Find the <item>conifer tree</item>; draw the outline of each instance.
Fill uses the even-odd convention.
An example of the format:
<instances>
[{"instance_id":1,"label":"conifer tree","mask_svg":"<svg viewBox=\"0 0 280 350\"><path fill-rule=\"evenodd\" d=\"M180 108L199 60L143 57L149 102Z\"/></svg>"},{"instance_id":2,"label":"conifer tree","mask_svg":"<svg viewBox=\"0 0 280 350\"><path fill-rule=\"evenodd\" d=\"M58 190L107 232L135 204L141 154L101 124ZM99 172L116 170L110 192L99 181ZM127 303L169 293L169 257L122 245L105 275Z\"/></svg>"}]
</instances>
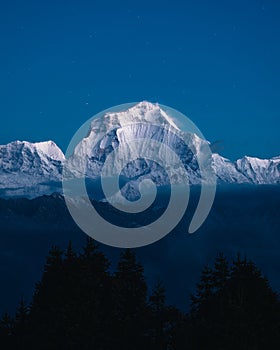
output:
<instances>
[{"instance_id":1,"label":"conifer tree","mask_svg":"<svg viewBox=\"0 0 280 350\"><path fill-rule=\"evenodd\" d=\"M153 289L151 294L149 298L150 316L149 331L149 343L150 349L157 350L161 350L168 349L170 344L170 339L172 330L171 323L171 308L166 307L166 292L162 282L158 282Z\"/></svg>"},{"instance_id":2,"label":"conifer tree","mask_svg":"<svg viewBox=\"0 0 280 350\"><path fill-rule=\"evenodd\" d=\"M0 321L0 327L1 335L4 336L12 336L14 332L14 321L12 317L7 313L4 313L1 320Z\"/></svg>"},{"instance_id":3,"label":"conifer tree","mask_svg":"<svg viewBox=\"0 0 280 350\"><path fill-rule=\"evenodd\" d=\"M149 302L152 309L155 313L159 313L163 311L165 307L166 291L161 281L157 283L153 289L152 292L151 296L149 298Z\"/></svg>"},{"instance_id":4,"label":"conifer tree","mask_svg":"<svg viewBox=\"0 0 280 350\"><path fill-rule=\"evenodd\" d=\"M70 240L68 244L68 245L65 255L65 262L71 264L71 263L75 263L75 261L77 257L77 255L73 248L72 241Z\"/></svg>"},{"instance_id":5,"label":"conifer tree","mask_svg":"<svg viewBox=\"0 0 280 350\"><path fill-rule=\"evenodd\" d=\"M230 273L229 264L224 254L223 253L219 253L215 260L214 266L213 277L213 286L216 290L220 290L220 289L225 287L228 280L230 276Z\"/></svg>"},{"instance_id":6,"label":"conifer tree","mask_svg":"<svg viewBox=\"0 0 280 350\"><path fill-rule=\"evenodd\" d=\"M114 274L113 294L115 323L115 335L116 341L119 347L125 349L142 349L144 345L145 321L145 317L147 309L147 286L144 277L144 271L143 266L136 261L136 256L131 250L127 249L121 254L115 275Z\"/></svg>"},{"instance_id":7,"label":"conifer tree","mask_svg":"<svg viewBox=\"0 0 280 350\"><path fill-rule=\"evenodd\" d=\"M192 294L191 297L191 307L193 313L203 305L205 301L208 301L211 296L212 296L214 283L214 276L213 269L208 265L206 265L203 269L201 274L200 281L201 282L197 283L196 294Z\"/></svg>"},{"instance_id":8,"label":"conifer tree","mask_svg":"<svg viewBox=\"0 0 280 350\"><path fill-rule=\"evenodd\" d=\"M21 348L26 348L30 347L30 338L31 334L29 324L29 306L28 306L23 298L22 297L17 308L15 318L15 327L14 325L15 331L15 343L17 344L18 348L23 347Z\"/></svg>"},{"instance_id":9,"label":"conifer tree","mask_svg":"<svg viewBox=\"0 0 280 350\"><path fill-rule=\"evenodd\" d=\"M194 348L223 349L261 349L276 348L280 346L280 306L278 297L272 290L267 280L253 262L246 258L241 258L240 253L229 268L225 258L221 255L216 259L214 271L211 275L207 266L203 271L201 281L198 285L195 302L195 308L193 307L191 313L192 317L191 327L187 330L191 336L191 342Z\"/></svg>"}]
</instances>

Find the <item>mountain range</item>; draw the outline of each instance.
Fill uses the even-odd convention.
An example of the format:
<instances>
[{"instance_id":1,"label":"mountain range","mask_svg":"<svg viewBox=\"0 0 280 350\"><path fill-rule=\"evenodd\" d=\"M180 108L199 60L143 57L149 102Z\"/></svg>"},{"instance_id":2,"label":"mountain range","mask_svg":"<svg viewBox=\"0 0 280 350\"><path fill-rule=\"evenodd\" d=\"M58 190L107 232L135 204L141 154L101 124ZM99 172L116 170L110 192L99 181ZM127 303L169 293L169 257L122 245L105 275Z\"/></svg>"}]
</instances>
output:
<instances>
[{"instance_id":1,"label":"mountain range","mask_svg":"<svg viewBox=\"0 0 280 350\"><path fill-rule=\"evenodd\" d=\"M107 158L124 179L122 191L130 198L139 196L137 188L140 181L147 178L153 180L158 187L168 184L168 174L180 184L181 175L179 170L171 167L166 171L158 163L137 156L130 140L141 139L143 153L148 152L150 145L149 140L155 141L159 146L156 152L163 153L167 145L179 156L187 172L189 184L195 185L201 183L201 173L198 160L198 156L209 142L200 137L196 133L184 131L179 121L158 105L144 101L120 112L105 113L102 117L92 120L88 133L76 146L72 155L67 159L59 147L52 141L33 143L25 141L17 141L4 145L0 145L0 196L5 197L19 196L24 197L34 197L55 192L61 192L61 186L63 167L67 169L69 179L85 175L89 179L99 179L105 162ZM218 184L280 184L280 156L269 159L262 159L246 156L235 161L231 161L214 152L210 160L212 169L216 175ZM129 160L125 166L118 162L113 151L120 148L122 159ZM98 140L100 134L104 135Z\"/></svg>"}]
</instances>

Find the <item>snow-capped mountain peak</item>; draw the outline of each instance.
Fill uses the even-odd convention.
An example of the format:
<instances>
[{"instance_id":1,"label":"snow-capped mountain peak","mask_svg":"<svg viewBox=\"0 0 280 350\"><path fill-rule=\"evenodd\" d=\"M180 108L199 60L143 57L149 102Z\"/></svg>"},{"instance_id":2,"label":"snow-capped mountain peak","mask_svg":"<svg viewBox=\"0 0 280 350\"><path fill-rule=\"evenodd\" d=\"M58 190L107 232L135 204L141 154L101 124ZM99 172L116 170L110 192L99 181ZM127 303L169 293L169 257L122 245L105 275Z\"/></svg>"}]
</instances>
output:
<instances>
[{"instance_id":1,"label":"snow-capped mountain peak","mask_svg":"<svg viewBox=\"0 0 280 350\"><path fill-rule=\"evenodd\" d=\"M48 141L32 143L27 141L21 141L17 140L12 142L5 145L0 145L0 150L2 156L0 159L0 163L3 158L4 152L12 152L10 153L19 152L23 152L24 150L28 150L32 153L36 152L42 156L45 156L50 158L51 159L59 161L64 161L65 157L63 153L59 147L52 141Z\"/></svg>"},{"instance_id":2,"label":"snow-capped mountain peak","mask_svg":"<svg viewBox=\"0 0 280 350\"><path fill-rule=\"evenodd\" d=\"M0 145L0 194L17 195L26 195L31 192L37 195L51 192L49 183L60 183L62 179L62 172L63 166L69 170L69 176L84 176L95 179L100 176L107 156L121 145L124 153L122 158L134 160L122 169L118 169L126 180L123 190L129 196L137 196L136 188L143 179L149 178L159 186L167 184L168 180L165 173L153 162L143 159L138 159L129 141L139 137L143 140L143 150L148 149L148 143L144 141L152 139L173 149L179 157L187 170L189 183L198 185L201 181L201 175L197 159L208 142L193 133L182 131L180 121L170 115L159 105L144 101L124 110L123 111L106 113L98 119L92 119L87 136L78 143L71 158L66 159L59 147L52 141L39 142L17 141L4 145ZM269 159L262 159L246 156L233 162L214 152L210 160L212 168L216 174L218 183L280 184L280 156ZM170 175L179 182L181 174L175 169L170 168ZM158 152L164 152L164 148L158 147ZM115 159L111 156L111 161L115 166Z\"/></svg>"},{"instance_id":3,"label":"snow-capped mountain peak","mask_svg":"<svg viewBox=\"0 0 280 350\"><path fill-rule=\"evenodd\" d=\"M179 130L177 125L173 118L168 115L157 103L155 104L145 101L143 101L125 110L118 112L112 112L106 113L103 117L98 119L94 119L91 124L91 130L95 131L96 130L99 132L105 130L109 130L113 127L123 127L131 124L140 123L148 123L155 124L163 126L167 125L171 125L174 129Z\"/></svg>"},{"instance_id":4,"label":"snow-capped mountain peak","mask_svg":"<svg viewBox=\"0 0 280 350\"><path fill-rule=\"evenodd\" d=\"M280 183L280 157L276 157L271 159L261 159L254 157L244 156L243 158L239 159L235 162L237 170L243 174L251 182L257 184Z\"/></svg>"},{"instance_id":5,"label":"snow-capped mountain peak","mask_svg":"<svg viewBox=\"0 0 280 350\"><path fill-rule=\"evenodd\" d=\"M54 142L50 140L51 141L39 142L33 143L33 145L37 151L41 152L41 153L46 155L52 159L63 162L65 159L64 153L61 150Z\"/></svg>"},{"instance_id":6,"label":"snow-capped mountain peak","mask_svg":"<svg viewBox=\"0 0 280 350\"><path fill-rule=\"evenodd\" d=\"M122 159L132 160L130 165L123 168L120 162L118 167L118 163L114 155L110 158L112 165L106 169L112 169L113 167L126 178L139 182L145 178L156 179L157 185L167 185L169 181L163 173L159 166L149 160L140 159L138 150L134 147L133 142L136 139L141 139L141 154L149 154L151 148L150 143L151 140L157 143L158 149L154 152L158 154L165 153L166 146L173 150L188 169L189 182L193 184L201 182L201 177L197 160L195 153L200 155L204 145L209 143L192 133L182 132L178 127L176 123L176 119L171 117L158 105L143 101L123 111L106 113L101 117L92 121L88 135L76 146L74 153L68 162L70 172L76 176L85 175L91 178L95 178L100 176L105 161L108 154L122 145ZM175 168L170 167L169 170L173 177L179 182L183 175L178 173ZM108 173L102 175L111 176ZM101 137L100 142L96 141Z\"/></svg>"},{"instance_id":7,"label":"snow-capped mountain peak","mask_svg":"<svg viewBox=\"0 0 280 350\"><path fill-rule=\"evenodd\" d=\"M5 192L16 194L30 191L30 188L35 188L44 183L57 182L61 182L62 167L65 157L63 153L57 145L52 141L32 143L27 141L15 141L4 145L0 145L0 191L5 189ZM44 186L44 192L46 189ZM19 192L18 189L22 189Z\"/></svg>"}]
</instances>

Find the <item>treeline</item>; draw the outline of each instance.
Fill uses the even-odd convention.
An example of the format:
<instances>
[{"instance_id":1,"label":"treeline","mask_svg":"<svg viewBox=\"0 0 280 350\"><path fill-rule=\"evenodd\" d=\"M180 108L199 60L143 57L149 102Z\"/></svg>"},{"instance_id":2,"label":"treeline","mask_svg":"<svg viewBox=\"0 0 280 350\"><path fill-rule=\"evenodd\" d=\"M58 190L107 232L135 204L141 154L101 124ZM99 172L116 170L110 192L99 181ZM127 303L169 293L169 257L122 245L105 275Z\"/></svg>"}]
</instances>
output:
<instances>
[{"instance_id":1,"label":"treeline","mask_svg":"<svg viewBox=\"0 0 280 350\"><path fill-rule=\"evenodd\" d=\"M223 254L218 254L213 267L207 266L203 269L195 294L191 296L189 313L185 314L176 308L166 304L164 286L158 282L149 294L142 265L137 261L134 251L126 250L122 252L115 272L111 272L109 260L98 248L92 239L88 239L81 253L74 252L71 242L65 252L56 247L52 248L47 258L42 279L37 285L30 305L26 305L24 299L20 301L15 317L11 317L7 314L3 315L0 324L0 349L58 349L131 350L184 350L191 349L239 350L280 349L280 304L278 296L270 287L268 281L252 261L237 256L230 264ZM182 268L182 278L188 278L184 273ZM183 292L178 285L178 294Z\"/></svg>"}]
</instances>

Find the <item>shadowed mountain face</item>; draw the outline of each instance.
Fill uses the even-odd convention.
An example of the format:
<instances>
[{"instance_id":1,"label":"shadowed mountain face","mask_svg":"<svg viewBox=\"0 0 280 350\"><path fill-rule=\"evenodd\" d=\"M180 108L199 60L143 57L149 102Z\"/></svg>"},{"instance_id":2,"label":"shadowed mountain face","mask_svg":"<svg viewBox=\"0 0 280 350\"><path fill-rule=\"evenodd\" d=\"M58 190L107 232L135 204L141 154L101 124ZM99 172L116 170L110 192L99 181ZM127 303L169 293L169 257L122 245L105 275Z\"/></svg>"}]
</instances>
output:
<instances>
[{"instance_id":1,"label":"shadowed mountain face","mask_svg":"<svg viewBox=\"0 0 280 350\"><path fill-rule=\"evenodd\" d=\"M235 186L231 185L219 187L212 210L204 225L193 235L187 234L187 228L196 206L199 195L199 188L193 187L191 193L191 198L187 212L178 226L162 240L152 245L136 249L137 256L144 265L147 275L148 281L162 279L167 288L168 301L185 308L188 296L199 277L202 266L215 256L218 251L224 251L229 258L240 252L255 260L276 290L280 290L279 274L280 270L279 256L280 252L280 220L279 216L280 198L280 188L276 186ZM2 287L0 294L0 312L13 310L22 296L30 298L35 282L40 278L44 263L45 256L52 245L59 245L65 248L70 238L77 247L83 246L85 235L76 226L69 215L62 196L57 195L39 197L32 200L24 199L0 199L0 283ZM166 193L162 190L157 200L149 211L138 215L125 213L122 215L107 203L93 202L100 214L115 224L140 225L146 224L162 213L168 200ZM120 249L102 246L113 262L113 266L120 252Z\"/></svg>"},{"instance_id":2,"label":"shadowed mountain face","mask_svg":"<svg viewBox=\"0 0 280 350\"><path fill-rule=\"evenodd\" d=\"M97 119L92 120L87 135L77 144L71 157L66 160L64 154L53 141L34 143L16 141L9 144L0 146L0 197L25 197L32 198L61 191L62 168L68 169L67 176L69 180L83 176L95 181L100 177L105 161L109 161L127 181L123 183L122 193L128 198L137 197L138 193L135 189L141 180L150 179L158 186L164 186L169 184L170 180L159 165L148 159L138 157L132 144L132 140L138 139L142 140L142 153L149 154L151 139L158 144L158 148L153 150L155 154L164 154L165 146L172 150L171 154L176 154L182 162L187 172L189 184L199 184L201 180L201 174L198 163L198 157L209 143L193 133L185 130L182 121L173 116L168 115L159 105L146 102L142 102L126 110L115 113L108 113ZM250 157L245 157L234 162L232 162L216 153L208 160L217 177L219 183L232 183L275 184L280 182L280 157L269 159L261 159ZM169 170L171 177L176 183L180 183L184 175L171 166ZM119 169L114 151L121 149L120 158L127 160L127 164L119 163ZM110 164L106 169L111 169Z\"/></svg>"}]
</instances>

